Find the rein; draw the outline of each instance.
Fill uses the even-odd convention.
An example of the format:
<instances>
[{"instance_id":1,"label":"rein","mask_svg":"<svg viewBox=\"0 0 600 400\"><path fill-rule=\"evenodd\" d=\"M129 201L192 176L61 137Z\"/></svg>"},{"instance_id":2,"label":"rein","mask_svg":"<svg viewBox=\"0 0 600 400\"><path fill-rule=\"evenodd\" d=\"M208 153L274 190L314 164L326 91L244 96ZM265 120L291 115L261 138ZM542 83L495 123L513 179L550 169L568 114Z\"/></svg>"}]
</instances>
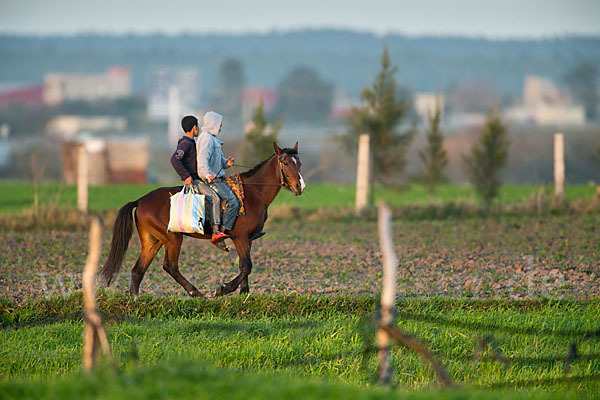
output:
<instances>
[{"instance_id":1,"label":"rein","mask_svg":"<svg viewBox=\"0 0 600 400\"><path fill-rule=\"evenodd\" d=\"M277 184L261 183L243 182L240 184L245 185L252 185L269 186L278 186L285 187L285 184Z\"/></svg>"}]
</instances>

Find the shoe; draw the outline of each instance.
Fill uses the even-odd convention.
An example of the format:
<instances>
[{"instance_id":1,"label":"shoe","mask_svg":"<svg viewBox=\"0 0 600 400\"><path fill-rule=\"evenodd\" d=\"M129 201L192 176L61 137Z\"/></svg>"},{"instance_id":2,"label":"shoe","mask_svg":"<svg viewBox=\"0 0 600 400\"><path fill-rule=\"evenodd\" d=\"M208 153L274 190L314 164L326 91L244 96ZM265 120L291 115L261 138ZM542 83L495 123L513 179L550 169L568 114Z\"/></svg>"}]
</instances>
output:
<instances>
[{"instance_id":1,"label":"shoe","mask_svg":"<svg viewBox=\"0 0 600 400\"><path fill-rule=\"evenodd\" d=\"M214 243L225 240L225 239L230 238L230 236L222 232L218 232L218 233L212 235L211 242L211 243L215 244Z\"/></svg>"}]
</instances>

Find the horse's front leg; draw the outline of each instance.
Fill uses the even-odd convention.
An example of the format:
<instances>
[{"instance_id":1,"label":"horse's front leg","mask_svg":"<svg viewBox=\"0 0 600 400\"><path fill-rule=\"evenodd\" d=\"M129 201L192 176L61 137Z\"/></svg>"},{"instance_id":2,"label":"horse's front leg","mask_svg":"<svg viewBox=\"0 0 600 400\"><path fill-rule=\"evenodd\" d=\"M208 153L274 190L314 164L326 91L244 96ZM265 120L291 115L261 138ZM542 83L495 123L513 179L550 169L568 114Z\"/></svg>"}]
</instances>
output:
<instances>
[{"instance_id":1,"label":"horse's front leg","mask_svg":"<svg viewBox=\"0 0 600 400\"><path fill-rule=\"evenodd\" d=\"M240 294L247 293L249 292L249 288L248 277L252 270L252 262L250 254L250 251L248 251L247 258L244 263L240 257L239 268L241 277L240 290Z\"/></svg>"},{"instance_id":2,"label":"horse's front leg","mask_svg":"<svg viewBox=\"0 0 600 400\"><path fill-rule=\"evenodd\" d=\"M248 276L252 268L252 264L250 256L250 250L251 246L247 238L234 238L234 243L239 259L239 274L231 281L223 285L216 290L215 296L222 296L235 291L240 286L240 293L246 293L249 291Z\"/></svg>"}]
</instances>

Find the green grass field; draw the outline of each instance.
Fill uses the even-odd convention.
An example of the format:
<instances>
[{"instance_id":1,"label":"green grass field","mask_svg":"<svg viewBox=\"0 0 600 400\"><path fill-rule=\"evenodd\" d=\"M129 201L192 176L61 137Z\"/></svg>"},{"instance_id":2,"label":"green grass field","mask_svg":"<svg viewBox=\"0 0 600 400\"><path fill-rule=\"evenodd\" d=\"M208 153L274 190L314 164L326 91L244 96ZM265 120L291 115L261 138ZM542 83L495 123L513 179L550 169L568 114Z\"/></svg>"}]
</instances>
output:
<instances>
[{"instance_id":1,"label":"green grass field","mask_svg":"<svg viewBox=\"0 0 600 400\"><path fill-rule=\"evenodd\" d=\"M100 308L107 317L107 331L120 373L103 373L90 378L92 390L79 381L83 324L79 312L80 294L67 298L56 298L18 305L6 301L2 303L2 333L0 337L0 389L6 389L15 396L25 394L33 398L42 393L82 393L124 397L133 391L133 383L148 382L149 387L137 386L143 398L158 390L174 393L175 385L212 388L216 398L228 398L226 383L243 374L241 382L257 388L250 398L259 398L258 393L276 393L279 386L284 398L313 397L386 398L391 394L372 387L376 369L374 351L364 353L375 334L369 319L377 305L374 297L238 296L211 300L141 297L133 299L117 295L100 295ZM580 342L578 349L579 358L575 359L568 374L563 373L563 362L571 342L581 339L584 333L600 329L600 305L599 301L531 301L517 302L501 300L478 301L434 299L399 301L397 325L429 346L463 390L459 392L434 391L437 398L477 398L507 395L531 395L582 398L593 397L600 392L600 359L597 336ZM395 371L394 384L402 391L421 389L409 396L420 398L438 387L433 371L413 353L401 348L394 348L392 361ZM473 359L477 336L492 335L498 349L508 360L506 366L493 359L493 353L486 350L478 361ZM236 387L231 398L244 398L244 390ZM102 387L106 380L116 387ZM260 384L261 378L273 385Z\"/></svg>"},{"instance_id":2,"label":"green grass field","mask_svg":"<svg viewBox=\"0 0 600 400\"><path fill-rule=\"evenodd\" d=\"M600 301L594 281L598 276L597 211L574 213L507 213L498 218L459 218L473 214L448 213L457 218L436 220L437 213L421 212L415 220L395 219L394 234L401 265L400 293L409 299L398 300L397 326L418 338L433 351L460 387L441 391L431 368L406 349L395 347L391 356L395 373L393 390L375 385L376 367L372 316L377 306L376 294L382 282L374 216L332 219L323 225L322 216L332 216L334 208L351 210L355 201L353 185L310 184L304 195L296 197L284 190L275 201L282 214L291 214L290 206L307 211L301 219L278 219L275 210L266 228L270 234L255 245L251 295L202 300L171 296L181 290L156 264L145 282L144 295L134 298L122 295L128 275L122 270L122 287L99 292L99 303L115 359L90 375L81 371L83 321L81 315L80 273L87 253L88 218L75 211L76 187L44 183L37 190L41 212L31 213L36 190L31 184L0 183L0 210L4 257L0 258L0 398L112 398L309 399L379 399L598 398L600 391L599 333L584 339L584 333L600 331ZM431 199L420 185L411 185L401 190L377 188L376 197L397 208L426 207L444 209L458 203L477 204L477 197L470 186L443 185ZM182 272L208 291L233 271L230 260L206 246L187 240L181 256ZM102 211L112 221L116 209L157 186L109 185L89 188L90 211ZM504 186L498 202L502 207L528 203L542 190L546 199L552 197L552 187ZM594 203L595 187L582 185L566 187L566 200ZM567 374L563 368L571 343L577 343L577 354ZM476 351L480 338L489 337L497 350ZM67 296L44 297L52 293L64 293L54 280L64 277ZM128 255L126 270L135 262L136 238ZM488 300L472 300L483 292L493 294ZM108 250L109 229L103 243L103 258ZM508 300L532 292L528 300ZM309 294L296 294L294 288L305 288ZM498 353L507 359L506 363L498 361Z\"/></svg>"},{"instance_id":3,"label":"green grass field","mask_svg":"<svg viewBox=\"0 0 600 400\"><path fill-rule=\"evenodd\" d=\"M434 196L430 198L423 186L414 184L401 189L394 189L375 187L376 200L384 200L392 207L460 202L475 203L479 200L472 187L456 185L443 185L438 188ZM273 205L285 205L310 210L326 207L339 208L350 208L354 206L355 198L355 189L354 185L330 184L309 184L304 194L297 197L284 189L275 200ZM89 186L89 211L99 211L119 208L127 202L136 199L159 186L157 185L114 185ZM0 182L0 213L17 213L33 207L36 189L32 184ZM40 207L76 208L76 185L42 184L37 189ZM553 190L551 186L511 186L502 186L498 202L502 204L511 204L526 201L541 190L550 197ZM564 196L568 200L581 199L592 199L595 195L595 187L587 185L568 185Z\"/></svg>"}]
</instances>

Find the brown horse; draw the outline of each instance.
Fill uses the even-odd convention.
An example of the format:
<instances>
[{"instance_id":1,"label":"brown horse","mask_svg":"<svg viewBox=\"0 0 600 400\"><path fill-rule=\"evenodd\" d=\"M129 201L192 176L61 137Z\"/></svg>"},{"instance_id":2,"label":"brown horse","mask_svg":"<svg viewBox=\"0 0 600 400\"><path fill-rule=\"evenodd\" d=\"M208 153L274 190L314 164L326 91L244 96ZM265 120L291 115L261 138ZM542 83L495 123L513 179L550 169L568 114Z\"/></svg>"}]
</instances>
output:
<instances>
[{"instance_id":1,"label":"brown horse","mask_svg":"<svg viewBox=\"0 0 600 400\"><path fill-rule=\"evenodd\" d=\"M141 253L131 272L130 294L135 295L139 294L139 286L154 257L163 245L165 249L163 269L185 289L188 294L194 297L203 297L202 293L181 274L178 267L179 254L184 235L200 239L211 239L211 234L179 233L167 231L170 209L170 194L180 191L181 187L163 187L150 192L137 200L124 205L119 211L114 224L111 248L108 258L101 272L102 278L108 287L120 270L132 234L133 224L132 212L135 208L134 216L141 244ZM300 172L301 163L298 157L298 143L292 148L281 149L274 143L275 154L250 170L240 174L244 187L244 202L246 214L238 217L230 234L239 258L239 273L234 279L218 288L214 294L218 296L228 294L240 287L240 294L249 292L248 276L252 270L251 250L253 237L261 231L267 219L267 209L283 186L297 195L301 195L305 185Z\"/></svg>"}]
</instances>

